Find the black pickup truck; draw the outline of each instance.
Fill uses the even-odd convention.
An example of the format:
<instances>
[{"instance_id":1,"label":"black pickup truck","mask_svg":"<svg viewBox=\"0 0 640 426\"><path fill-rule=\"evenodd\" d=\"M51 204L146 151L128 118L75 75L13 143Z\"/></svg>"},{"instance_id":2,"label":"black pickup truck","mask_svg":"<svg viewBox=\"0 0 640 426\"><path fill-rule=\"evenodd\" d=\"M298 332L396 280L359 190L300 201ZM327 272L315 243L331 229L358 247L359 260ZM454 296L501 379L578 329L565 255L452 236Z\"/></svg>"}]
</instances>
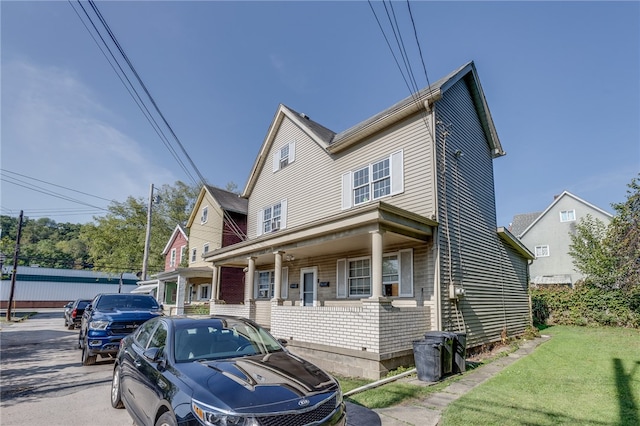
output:
<instances>
[{"instance_id":1,"label":"black pickup truck","mask_svg":"<svg viewBox=\"0 0 640 426\"><path fill-rule=\"evenodd\" d=\"M94 365L98 355L114 357L117 353L121 339L129 334L146 321L151 318L162 315L162 307L153 296L145 294L98 294L85 309L82 317L80 333L78 339L78 346L82 351L82 365Z\"/></svg>"}]
</instances>

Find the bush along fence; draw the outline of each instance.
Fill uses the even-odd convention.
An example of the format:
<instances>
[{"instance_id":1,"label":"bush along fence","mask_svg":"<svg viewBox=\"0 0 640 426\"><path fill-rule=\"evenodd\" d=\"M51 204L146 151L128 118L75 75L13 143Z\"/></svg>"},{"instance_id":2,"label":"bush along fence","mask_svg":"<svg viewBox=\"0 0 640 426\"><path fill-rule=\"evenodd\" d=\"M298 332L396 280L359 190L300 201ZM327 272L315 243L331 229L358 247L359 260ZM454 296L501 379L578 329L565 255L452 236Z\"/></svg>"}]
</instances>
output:
<instances>
[{"instance_id":1,"label":"bush along fence","mask_svg":"<svg viewBox=\"0 0 640 426\"><path fill-rule=\"evenodd\" d=\"M608 326L640 328L640 286L636 286L626 290L604 288L580 282L574 288L555 286L531 288L532 311L534 323L550 325Z\"/></svg>"}]
</instances>

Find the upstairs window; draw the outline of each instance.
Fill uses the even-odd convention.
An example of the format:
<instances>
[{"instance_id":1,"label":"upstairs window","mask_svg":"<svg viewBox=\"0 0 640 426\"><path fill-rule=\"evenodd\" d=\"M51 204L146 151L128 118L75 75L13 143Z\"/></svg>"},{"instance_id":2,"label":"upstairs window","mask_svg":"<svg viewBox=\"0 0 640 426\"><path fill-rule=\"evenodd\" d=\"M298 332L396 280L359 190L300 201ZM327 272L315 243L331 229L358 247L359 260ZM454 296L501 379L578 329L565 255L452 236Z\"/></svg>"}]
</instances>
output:
<instances>
[{"instance_id":1,"label":"upstairs window","mask_svg":"<svg viewBox=\"0 0 640 426\"><path fill-rule=\"evenodd\" d=\"M174 249L171 249L170 260L170 267L175 267L176 265L176 257L177 253L176 248L172 248Z\"/></svg>"},{"instance_id":2,"label":"upstairs window","mask_svg":"<svg viewBox=\"0 0 640 426\"><path fill-rule=\"evenodd\" d=\"M549 250L549 246L547 245L540 245L535 247L535 256L538 257L546 257L550 256Z\"/></svg>"},{"instance_id":3,"label":"upstairs window","mask_svg":"<svg viewBox=\"0 0 640 426\"><path fill-rule=\"evenodd\" d=\"M295 161L295 141L287 144L283 146L273 154L273 171L275 172L287 166Z\"/></svg>"},{"instance_id":4,"label":"upstairs window","mask_svg":"<svg viewBox=\"0 0 640 426\"><path fill-rule=\"evenodd\" d=\"M342 175L342 209L345 209L388 196L403 192L403 151L398 151L385 158L354 170L347 172Z\"/></svg>"},{"instance_id":5,"label":"upstairs window","mask_svg":"<svg viewBox=\"0 0 640 426\"><path fill-rule=\"evenodd\" d=\"M186 246L181 246L180 251L180 263L181 263L186 259L185 256L187 248Z\"/></svg>"},{"instance_id":6,"label":"upstairs window","mask_svg":"<svg viewBox=\"0 0 640 426\"><path fill-rule=\"evenodd\" d=\"M576 219L575 210L566 210L560 212L560 221L563 222L575 221Z\"/></svg>"},{"instance_id":7,"label":"upstairs window","mask_svg":"<svg viewBox=\"0 0 640 426\"><path fill-rule=\"evenodd\" d=\"M208 206L204 207L203 207L202 211L201 220L201 224L203 224L207 222L208 218Z\"/></svg>"},{"instance_id":8,"label":"upstairs window","mask_svg":"<svg viewBox=\"0 0 640 426\"><path fill-rule=\"evenodd\" d=\"M197 258L197 249L195 248L193 248L191 252L191 262L196 262Z\"/></svg>"},{"instance_id":9,"label":"upstairs window","mask_svg":"<svg viewBox=\"0 0 640 426\"><path fill-rule=\"evenodd\" d=\"M270 206L264 208L258 212L257 227L257 235L260 235L277 231L286 228L287 202L286 199L281 201Z\"/></svg>"},{"instance_id":10,"label":"upstairs window","mask_svg":"<svg viewBox=\"0 0 640 426\"><path fill-rule=\"evenodd\" d=\"M210 247L209 243L205 243L203 246L203 253L205 254L209 252L209 247Z\"/></svg>"}]
</instances>

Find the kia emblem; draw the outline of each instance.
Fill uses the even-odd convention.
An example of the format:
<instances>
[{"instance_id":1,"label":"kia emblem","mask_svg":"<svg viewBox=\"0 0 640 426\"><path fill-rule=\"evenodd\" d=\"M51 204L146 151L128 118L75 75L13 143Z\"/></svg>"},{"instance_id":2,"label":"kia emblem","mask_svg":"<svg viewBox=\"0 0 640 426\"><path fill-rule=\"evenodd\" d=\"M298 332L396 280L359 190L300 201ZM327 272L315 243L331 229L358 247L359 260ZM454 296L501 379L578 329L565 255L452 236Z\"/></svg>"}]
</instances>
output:
<instances>
[{"instance_id":1,"label":"kia emblem","mask_svg":"<svg viewBox=\"0 0 640 426\"><path fill-rule=\"evenodd\" d=\"M310 401L308 399L304 398L300 400L299 399L298 404L301 408L302 407L309 405Z\"/></svg>"}]
</instances>

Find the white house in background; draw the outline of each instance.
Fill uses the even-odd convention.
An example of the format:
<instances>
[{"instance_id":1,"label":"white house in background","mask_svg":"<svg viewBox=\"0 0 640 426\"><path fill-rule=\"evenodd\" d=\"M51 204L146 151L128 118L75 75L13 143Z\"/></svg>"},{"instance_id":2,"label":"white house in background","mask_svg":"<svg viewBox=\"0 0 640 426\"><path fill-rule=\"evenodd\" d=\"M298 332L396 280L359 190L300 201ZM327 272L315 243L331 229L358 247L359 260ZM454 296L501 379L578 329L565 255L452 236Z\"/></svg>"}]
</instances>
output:
<instances>
[{"instance_id":1,"label":"white house in background","mask_svg":"<svg viewBox=\"0 0 640 426\"><path fill-rule=\"evenodd\" d=\"M537 285L551 284L572 286L583 277L574 267L572 258L569 253L571 242L570 234L574 234L580 219L589 215L608 225L613 216L604 210L586 201L567 191L565 191L559 195L555 196L553 202L542 212L515 215L509 230L521 240L521 242L534 253L536 258L530 268L531 282Z\"/></svg>"}]
</instances>

